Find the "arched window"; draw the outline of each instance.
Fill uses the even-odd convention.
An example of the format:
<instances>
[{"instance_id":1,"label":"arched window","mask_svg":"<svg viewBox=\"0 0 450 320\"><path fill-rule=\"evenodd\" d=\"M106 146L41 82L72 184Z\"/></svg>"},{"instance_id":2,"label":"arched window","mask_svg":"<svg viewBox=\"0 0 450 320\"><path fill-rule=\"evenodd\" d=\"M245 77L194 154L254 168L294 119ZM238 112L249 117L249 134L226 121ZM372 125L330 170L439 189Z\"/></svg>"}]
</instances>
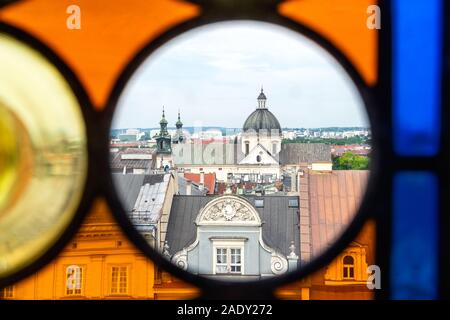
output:
<instances>
[{"instance_id":1,"label":"arched window","mask_svg":"<svg viewBox=\"0 0 450 320\"><path fill-rule=\"evenodd\" d=\"M256 160L258 163L261 162L261 156L259 155L257 155Z\"/></svg>"},{"instance_id":2,"label":"arched window","mask_svg":"<svg viewBox=\"0 0 450 320\"><path fill-rule=\"evenodd\" d=\"M83 268L79 266L75 265L71 265L66 268L66 295L80 295L82 292L83 270Z\"/></svg>"},{"instance_id":3,"label":"arched window","mask_svg":"<svg viewBox=\"0 0 450 320\"><path fill-rule=\"evenodd\" d=\"M245 155L246 157L249 153L249 143L247 140L245 143Z\"/></svg>"},{"instance_id":4,"label":"arched window","mask_svg":"<svg viewBox=\"0 0 450 320\"><path fill-rule=\"evenodd\" d=\"M348 255L343 258L343 279L354 279L354 258L351 256Z\"/></svg>"},{"instance_id":5,"label":"arched window","mask_svg":"<svg viewBox=\"0 0 450 320\"><path fill-rule=\"evenodd\" d=\"M276 142L272 144L272 155L276 155L277 153L277 144Z\"/></svg>"}]
</instances>

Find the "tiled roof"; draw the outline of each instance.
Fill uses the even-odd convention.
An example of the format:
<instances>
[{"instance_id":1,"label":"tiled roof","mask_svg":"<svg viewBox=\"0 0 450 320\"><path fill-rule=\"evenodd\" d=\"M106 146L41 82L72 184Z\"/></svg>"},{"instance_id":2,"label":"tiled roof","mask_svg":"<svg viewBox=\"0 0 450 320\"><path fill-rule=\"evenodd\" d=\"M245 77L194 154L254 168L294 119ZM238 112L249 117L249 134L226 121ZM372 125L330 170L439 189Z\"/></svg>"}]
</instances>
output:
<instances>
[{"instance_id":1,"label":"tiled roof","mask_svg":"<svg viewBox=\"0 0 450 320\"><path fill-rule=\"evenodd\" d=\"M127 148L124 153L127 154L152 154L154 150L155 149L147 148Z\"/></svg>"},{"instance_id":2,"label":"tiled roof","mask_svg":"<svg viewBox=\"0 0 450 320\"><path fill-rule=\"evenodd\" d=\"M123 153L124 152L118 152L110 155L110 163L111 169L122 170L125 166L129 169L147 169L151 168L152 160L148 159L122 159L121 157Z\"/></svg>"},{"instance_id":3,"label":"tiled roof","mask_svg":"<svg viewBox=\"0 0 450 320\"><path fill-rule=\"evenodd\" d=\"M178 176L178 195L186 195L187 193L187 179L182 176ZM206 195L208 190L209 189L205 188L200 189L198 184L194 182L195 183L191 183L191 195Z\"/></svg>"},{"instance_id":4,"label":"tiled roof","mask_svg":"<svg viewBox=\"0 0 450 320\"><path fill-rule=\"evenodd\" d=\"M310 170L309 181L309 204L311 220L311 229L312 255L316 256L319 254L335 241L352 220L358 209L364 195L365 189L369 174L368 170L337 170L326 173L315 173Z\"/></svg>"},{"instance_id":5,"label":"tiled roof","mask_svg":"<svg viewBox=\"0 0 450 320\"><path fill-rule=\"evenodd\" d=\"M135 147L144 146L148 143L145 141L139 141L123 142L124 141L116 143L111 143L110 146L112 148L118 148L131 147Z\"/></svg>"},{"instance_id":6,"label":"tiled roof","mask_svg":"<svg viewBox=\"0 0 450 320\"><path fill-rule=\"evenodd\" d=\"M282 144L280 153L279 154L280 163L283 165L305 163L320 162L324 161L331 162L331 149L330 145L319 143L313 143L309 144L305 143L285 143L287 144Z\"/></svg>"},{"instance_id":7,"label":"tiled roof","mask_svg":"<svg viewBox=\"0 0 450 320\"><path fill-rule=\"evenodd\" d=\"M214 194L216 180L215 173L205 173L204 176L204 185L208 190L208 194ZM200 183L200 174L192 173L184 173L184 177L188 180L195 182L198 184Z\"/></svg>"}]
</instances>

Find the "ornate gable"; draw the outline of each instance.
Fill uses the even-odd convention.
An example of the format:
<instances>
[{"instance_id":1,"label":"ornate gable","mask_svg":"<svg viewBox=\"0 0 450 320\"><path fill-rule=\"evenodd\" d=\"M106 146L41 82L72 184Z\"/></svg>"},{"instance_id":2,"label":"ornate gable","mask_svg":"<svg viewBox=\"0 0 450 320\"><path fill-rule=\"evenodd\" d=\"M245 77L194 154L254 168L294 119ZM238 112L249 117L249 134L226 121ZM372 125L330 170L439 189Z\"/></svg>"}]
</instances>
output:
<instances>
[{"instance_id":1,"label":"ornate gable","mask_svg":"<svg viewBox=\"0 0 450 320\"><path fill-rule=\"evenodd\" d=\"M224 225L224 224L252 225L261 226L261 220L257 212L248 201L240 197L231 195L229 196L223 196L209 202L205 207L201 209L196 221L196 225Z\"/></svg>"}]
</instances>

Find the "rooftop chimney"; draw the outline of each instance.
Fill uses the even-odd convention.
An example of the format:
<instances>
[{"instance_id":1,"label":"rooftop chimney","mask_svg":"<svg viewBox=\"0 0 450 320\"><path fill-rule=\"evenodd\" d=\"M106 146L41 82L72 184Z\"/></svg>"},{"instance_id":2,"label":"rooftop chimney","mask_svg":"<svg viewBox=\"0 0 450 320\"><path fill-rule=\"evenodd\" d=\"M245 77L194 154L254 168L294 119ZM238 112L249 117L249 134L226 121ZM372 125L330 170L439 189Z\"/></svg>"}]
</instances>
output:
<instances>
[{"instance_id":1,"label":"rooftop chimney","mask_svg":"<svg viewBox=\"0 0 450 320\"><path fill-rule=\"evenodd\" d=\"M292 173L291 174L291 192L297 192L297 175L295 171Z\"/></svg>"},{"instance_id":2,"label":"rooftop chimney","mask_svg":"<svg viewBox=\"0 0 450 320\"><path fill-rule=\"evenodd\" d=\"M192 193L192 182L190 180L186 180L186 195L191 195Z\"/></svg>"},{"instance_id":3,"label":"rooftop chimney","mask_svg":"<svg viewBox=\"0 0 450 320\"><path fill-rule=\"evenodd\" d=\"M204 171L200 172L200 178L199 189L202 190L203 190L204 186L204 172L202 172Z\"/></svg>"},{"instance_id":4,"label":"rooftop chimney","mask_svg":"<svg viewBox=\"0 0 450 320\"><path fill-rule=\"evenodd\" d=\"M200 172L200 183L203 184L204 184L204 172L202 172L204 171Z\"/></svg>"}]
</instances>

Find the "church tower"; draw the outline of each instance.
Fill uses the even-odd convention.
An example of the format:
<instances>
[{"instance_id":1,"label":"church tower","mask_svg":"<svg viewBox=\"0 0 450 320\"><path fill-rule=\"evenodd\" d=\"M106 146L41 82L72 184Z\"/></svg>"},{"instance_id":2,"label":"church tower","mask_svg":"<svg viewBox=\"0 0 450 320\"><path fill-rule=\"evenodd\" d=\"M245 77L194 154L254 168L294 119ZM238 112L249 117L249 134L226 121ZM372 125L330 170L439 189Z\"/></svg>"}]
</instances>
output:
<instances>
[{"instance_id":1,"label":"church tower","mask_svg":"<svg viewBox=\"0 0 450 320\"><path fill-rule=\"evenodd\" d=\"M165 112L163 106L162 118L159 123L160 123L160 132L155 135L156 143L156 150L154 160L156 164L156 169L167 169L172 167L172 157L171 138L168 132L167 127L168 123L165 117Z\"/></svg>"},{"instance_id":2,"label":"church tower","mask_svg":"<svg viewBox=\"0 0 450 320\"><path fill-rule=\"evenodd\" d=\"M178 113L178 119L176 123L176 131L175 135L173 139L173 143L177 144L179 143L183 143L184 139L184 137L182 129L183 123L181 122L180 115L180 110Z\"/></svg>"}]
</instances>

